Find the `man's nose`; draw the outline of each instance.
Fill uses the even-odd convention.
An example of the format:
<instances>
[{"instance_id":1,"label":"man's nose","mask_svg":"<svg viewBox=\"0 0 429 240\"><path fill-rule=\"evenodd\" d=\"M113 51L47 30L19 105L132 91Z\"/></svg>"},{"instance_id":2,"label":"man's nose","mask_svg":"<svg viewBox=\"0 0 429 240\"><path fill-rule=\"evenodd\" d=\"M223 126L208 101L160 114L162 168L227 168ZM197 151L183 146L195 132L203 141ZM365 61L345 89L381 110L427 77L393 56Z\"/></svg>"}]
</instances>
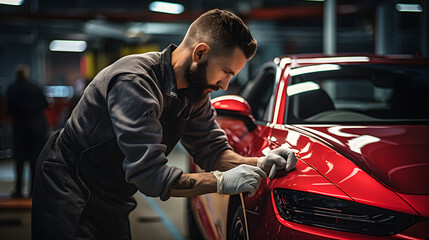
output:
<instances>
[{"instance_id":1,"label":"man's nose","mask_svg":"<svg viewBox=\"0 0 429 240\"><path fill-rule=\"evenodd\" d=\"M227 90L231 79L231 77L226 77L225 79L218 82L218 86L223 90Z\"/></svg>"}]
</instances>

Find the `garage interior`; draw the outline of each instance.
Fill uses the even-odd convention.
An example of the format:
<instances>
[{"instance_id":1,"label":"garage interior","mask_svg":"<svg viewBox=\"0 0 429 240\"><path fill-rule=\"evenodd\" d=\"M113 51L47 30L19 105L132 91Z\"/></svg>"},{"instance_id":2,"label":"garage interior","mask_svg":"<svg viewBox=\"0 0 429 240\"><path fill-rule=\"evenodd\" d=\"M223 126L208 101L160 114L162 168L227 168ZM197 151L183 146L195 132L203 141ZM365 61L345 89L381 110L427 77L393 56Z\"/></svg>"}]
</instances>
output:
<instances>
[{"instance_id":1,"label":"garage interior","mask_svg":"<svg viewBox=\"0 0 429 240\"><path fill-rule=\"evenodd\" d=\"M429 1L425 0L239 0L235 1L221 0L182 0L168 1L176 12L161 12L155 5L160 1L114 0L98 0L94 1L76 0L65 1L43 0L0 0L0 90L0 239L30 239L31 225L31 198L11 199L14 182L14 162L12 158L11 119L5 112L4 99L8 87L15 79L15 65L20 64L30 65L32 81L45 89L49 101L56 103L47 113L51 131L61 128L68 116L72 102L78 96L84 85L89 81L103 68L125 55L153 51L160 51L172 43L179 45L190 23L202 13L213 8L230 10L243 19L258 42L258 50L255 56L231 82L230 90L212 93L212 97L227 94L235 94L237 90L243 87L261 65L277 56L301 54L322 53L328 55L343 53L387 55L409 55L428 58L429 54ZM165 202L136 193L138 207L130 215L132 239L190 239L187 223L186 198L173 198ZM178 145L168 157L170 164L189 171L188 155L182 146ZM57 49L55 45L62 40L73 41L79 49ZM28 197L29 168L26 164L24 175L25 183L24 193Z\"/></svg>"}]
</instances>

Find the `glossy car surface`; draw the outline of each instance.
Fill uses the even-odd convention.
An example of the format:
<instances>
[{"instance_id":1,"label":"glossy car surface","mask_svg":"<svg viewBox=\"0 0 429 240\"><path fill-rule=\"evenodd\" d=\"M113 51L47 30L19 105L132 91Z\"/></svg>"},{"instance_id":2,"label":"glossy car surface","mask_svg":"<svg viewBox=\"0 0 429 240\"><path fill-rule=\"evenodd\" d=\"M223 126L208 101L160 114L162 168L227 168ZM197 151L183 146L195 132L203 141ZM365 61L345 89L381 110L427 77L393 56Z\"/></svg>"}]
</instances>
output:
<instances>
[{"instance_id":1,"label":"glossy car surface","mask_svg":"<svg viewBox=\"0 0 429 240\"><path fill-rule=\"evenodd\" d=\"M271 149L286 146L294 150L298 158L296 168L290 172L278 171L275 179L263 181L257 194L252 197L209 194L190 199L192 211L203 235L208 239L428 239L429 232L429 60L405 57L352 56L300 56L277 58L263 66L241 95L214 98L212 102L218 113L217 121L227 134L230 143L235 151L245 156L262 156ZM202 171L195 164L190 167L195 172Z\"/></svg>"}]
</instances>

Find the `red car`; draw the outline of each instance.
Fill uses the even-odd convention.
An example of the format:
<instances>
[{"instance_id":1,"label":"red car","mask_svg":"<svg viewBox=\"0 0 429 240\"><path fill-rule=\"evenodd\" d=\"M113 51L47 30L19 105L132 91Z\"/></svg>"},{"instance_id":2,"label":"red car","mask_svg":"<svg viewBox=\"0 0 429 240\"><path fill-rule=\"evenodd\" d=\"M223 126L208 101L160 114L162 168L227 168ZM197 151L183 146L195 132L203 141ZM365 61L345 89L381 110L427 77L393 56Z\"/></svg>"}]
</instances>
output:
<instances>
[{"instance_id":1,"label":"red car","mask_svg":"<svg viewBox=\"0 0 429 240\"><path fill-rule=\"evenodd\" d=\"M212 103L218 114L217 121L225 131L235 151L245 156L263 156L266 151L283 145L295 150L298 160L296 168L290 172L278 171L274 180L264 179L256 196L207 194L190 199L191 219L195 221L205 239L414 239L427 239L429 235L429 60L400 56L384 57L368 56L302 56L277 58L262 67L256 76L246 87L241 96L224 96L213 99ZM191 171L202 171L195 165L191 164Z\"/></svg>"}]
</instances>

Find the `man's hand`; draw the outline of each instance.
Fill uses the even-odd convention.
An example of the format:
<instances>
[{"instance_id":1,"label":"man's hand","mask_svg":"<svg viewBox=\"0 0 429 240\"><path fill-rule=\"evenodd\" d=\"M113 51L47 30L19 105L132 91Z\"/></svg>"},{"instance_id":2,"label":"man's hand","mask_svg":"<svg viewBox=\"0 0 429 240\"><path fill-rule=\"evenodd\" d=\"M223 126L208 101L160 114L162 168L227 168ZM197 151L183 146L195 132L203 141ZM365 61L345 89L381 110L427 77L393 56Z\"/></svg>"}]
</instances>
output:
<instances>
[{"instance_id":1,"label":"man's hand","mask_svg":"<svg viewBox=\"0 0 429 240\"><path fill-rule=\"evenodd\" d=\"M282 147L269 151L267 155L263 157L260 157L257 162L257 167L261 168L267 175L275 162L278 165L277 170L281 169L285 169L287 172L291 171L295 167L297 160L297 159L294 152L293 151L289 149L284 147Z\"/></svg>"},{"instance_id":2,"label":"man's hand","mask_svg":"<svg viewBox=\"0 0 429 240\"><path fill-rule=\"evenodd\" d=\"M212 172L217 180L217 193L222 194L227 194L231 195L245 192L249 192L249 196L253 196L259 188L261 182L261 178L265 178L267 177L266 173L259 168L251 165L243 164L224 172L216 171Z\"/></svg>"}]
</instances>

